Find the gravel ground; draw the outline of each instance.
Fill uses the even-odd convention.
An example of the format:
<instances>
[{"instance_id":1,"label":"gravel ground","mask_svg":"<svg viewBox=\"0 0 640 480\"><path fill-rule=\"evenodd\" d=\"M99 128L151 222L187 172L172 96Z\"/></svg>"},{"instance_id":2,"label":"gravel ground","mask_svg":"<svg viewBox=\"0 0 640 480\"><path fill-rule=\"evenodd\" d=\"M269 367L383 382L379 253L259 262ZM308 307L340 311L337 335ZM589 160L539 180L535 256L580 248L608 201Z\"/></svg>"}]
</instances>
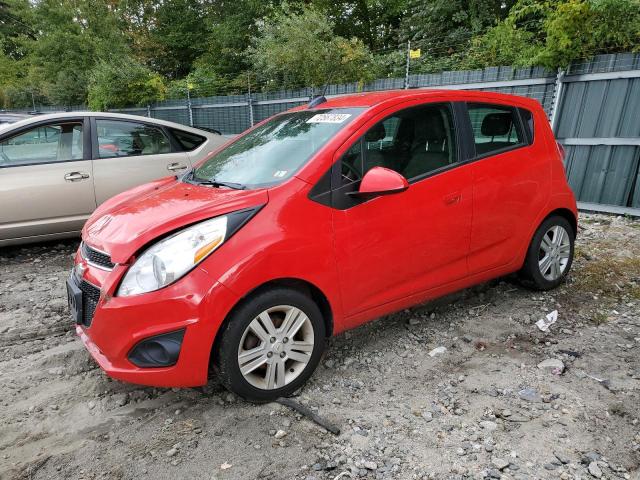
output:
<instances>
[{"instance_id":1,"label":"gravel ground","mask_svg":"<svg viewBox=\"0 0 640 480\"><path fill-rule=\"evenodd\" d=\"M640 221L583 214L573 270L566 284L551 293L535 293L522 288L510 278L496 281L379 320L330 340L324 360L296 399L341 428L337 437L286 407L276 404L252 405L238 399L213 382L204 389L153 389L111 381L98 369L73 333L63 286L77 241L0 249L0 478L308 479L389 478L398 479L533 478L640 478ZM544 333L534 323L556 309L559 319Z\"/></svg>"}]
</instances>

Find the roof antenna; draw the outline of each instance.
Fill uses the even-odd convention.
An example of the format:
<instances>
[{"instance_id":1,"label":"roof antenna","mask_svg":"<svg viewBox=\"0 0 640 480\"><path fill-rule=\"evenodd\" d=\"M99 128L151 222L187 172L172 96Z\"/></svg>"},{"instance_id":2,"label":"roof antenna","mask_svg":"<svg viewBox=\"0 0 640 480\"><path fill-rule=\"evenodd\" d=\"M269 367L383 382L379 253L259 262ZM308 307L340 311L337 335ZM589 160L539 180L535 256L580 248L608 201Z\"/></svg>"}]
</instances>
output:
<instances>
[{"instance_id":1,"label":"roof antenna","mask_svg":"<svg viewBox=\"0 0 640 480\"><path fill-rule=\"evenodd\" d=\"M328 78L326 83L324 84L323 89L320 95L313 97L309 102L307 106L309 108L313 108L323 103L327 102L325 95L326 92L328 87L331 80L331 73Z\"/></svg>"}]
</instances>

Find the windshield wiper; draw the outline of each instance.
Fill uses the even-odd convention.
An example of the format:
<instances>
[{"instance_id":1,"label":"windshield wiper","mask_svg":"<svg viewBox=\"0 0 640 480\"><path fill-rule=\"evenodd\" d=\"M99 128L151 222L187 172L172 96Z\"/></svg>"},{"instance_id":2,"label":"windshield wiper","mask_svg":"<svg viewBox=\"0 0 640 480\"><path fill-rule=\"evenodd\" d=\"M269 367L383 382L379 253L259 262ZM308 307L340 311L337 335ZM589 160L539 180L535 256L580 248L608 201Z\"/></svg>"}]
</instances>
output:
<instances>
[{"instance_id":1,"label":"windshield wiper","mask_svg":"<svg viewBox=\"0 0 640 480\"><path fill-rule=\"evenodd\" d=\"M247 188L245 185L238 183L231 182L219 181L214 178L210 179L203 179L195 176L195 170L191 170L186 176L185 174L185 180L195 184L212 186L216 188L223 187L239 190L243 190Z\"/></svg>"},{"instance_id":2,"label":"windshield wiper","mask_svg":"<svg viewBox=\"0 0 640 480\"><path fill-rule=\"evenodd\" d=\"M217 188L221 187L225 187L238 190L245 190L247 187L244 185L239 183L220 181L214 179L208 180L203 179L203 180L198 179L193 182L200 185L209 185Z\"/></svg>"}]
</instances>

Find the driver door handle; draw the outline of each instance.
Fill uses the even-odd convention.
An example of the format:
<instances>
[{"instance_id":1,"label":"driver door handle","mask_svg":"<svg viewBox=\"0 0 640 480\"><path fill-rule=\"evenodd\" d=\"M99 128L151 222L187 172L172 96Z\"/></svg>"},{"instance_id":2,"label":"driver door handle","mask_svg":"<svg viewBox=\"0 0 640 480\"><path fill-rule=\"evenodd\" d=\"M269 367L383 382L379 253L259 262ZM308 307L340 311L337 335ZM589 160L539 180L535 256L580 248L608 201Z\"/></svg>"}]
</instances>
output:
<instances>
[{"instance_id":1,"label":"driver door handle","mask_svg":"<svg viewBox=\"0 0 640 480\"><path fill-rule=\"evenodd\" d=\"M90 175L86 173L82 172L71 172L64 175L65 182L66 181L73 182L82 180L87 179L91 176Z\"/></svg>"},{"instance_id":2,"label":"driver door handle","mask_svg":"<svg viewBox=\"0 0 640 480\"><path fill-rule=\"evenodd\" d=\"M167 165L167 169L171 171L183 170L187 168L188 167L184 164L182 164L175 162L177 163L171 163Z\"/></svg>"}]
</instances>

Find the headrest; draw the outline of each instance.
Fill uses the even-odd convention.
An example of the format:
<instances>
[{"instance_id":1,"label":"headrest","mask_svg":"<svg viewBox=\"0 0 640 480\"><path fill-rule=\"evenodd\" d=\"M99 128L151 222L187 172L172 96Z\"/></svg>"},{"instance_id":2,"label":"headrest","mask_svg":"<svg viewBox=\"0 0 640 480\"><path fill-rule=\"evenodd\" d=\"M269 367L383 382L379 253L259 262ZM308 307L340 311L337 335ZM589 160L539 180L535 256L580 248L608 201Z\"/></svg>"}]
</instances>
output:
<instances>
[{"instance_id":1,"label":"headrest","mask_svg":"<svg viewBox=\"0 0 640 480\"><path fill-rule=\"evenodd\" d=\"M386 131L385 127L383 123L378 123L368 131L365 135L365 141L370 142L374 142L382 140L386 137Z\"/></svg>"},{"instance_id":2,"label":"headrest","mask_svg":"<svg viewBox=\"0 0 640 480\"><path fill-rule=\"evenodd\" d=\"M508 134L512 126L512 116L511 112L502 112L498 113L491 113L485 116L482 122L481 129L482 135L489 137L500 136Z\"/></svg>"},{"instance_id":3,"label":"headrest","mask_svg":"<svg viewBox=\"0 0 640 480\"><path fill-rule=\"evenodd\" d=\"M425 117L425 121L422 126L425 132L421 132L421 136L429 142L438 142L446 139L446 133L444 123L442 117L439 112L434 111Z\"/></svg>"}]
</instances>

